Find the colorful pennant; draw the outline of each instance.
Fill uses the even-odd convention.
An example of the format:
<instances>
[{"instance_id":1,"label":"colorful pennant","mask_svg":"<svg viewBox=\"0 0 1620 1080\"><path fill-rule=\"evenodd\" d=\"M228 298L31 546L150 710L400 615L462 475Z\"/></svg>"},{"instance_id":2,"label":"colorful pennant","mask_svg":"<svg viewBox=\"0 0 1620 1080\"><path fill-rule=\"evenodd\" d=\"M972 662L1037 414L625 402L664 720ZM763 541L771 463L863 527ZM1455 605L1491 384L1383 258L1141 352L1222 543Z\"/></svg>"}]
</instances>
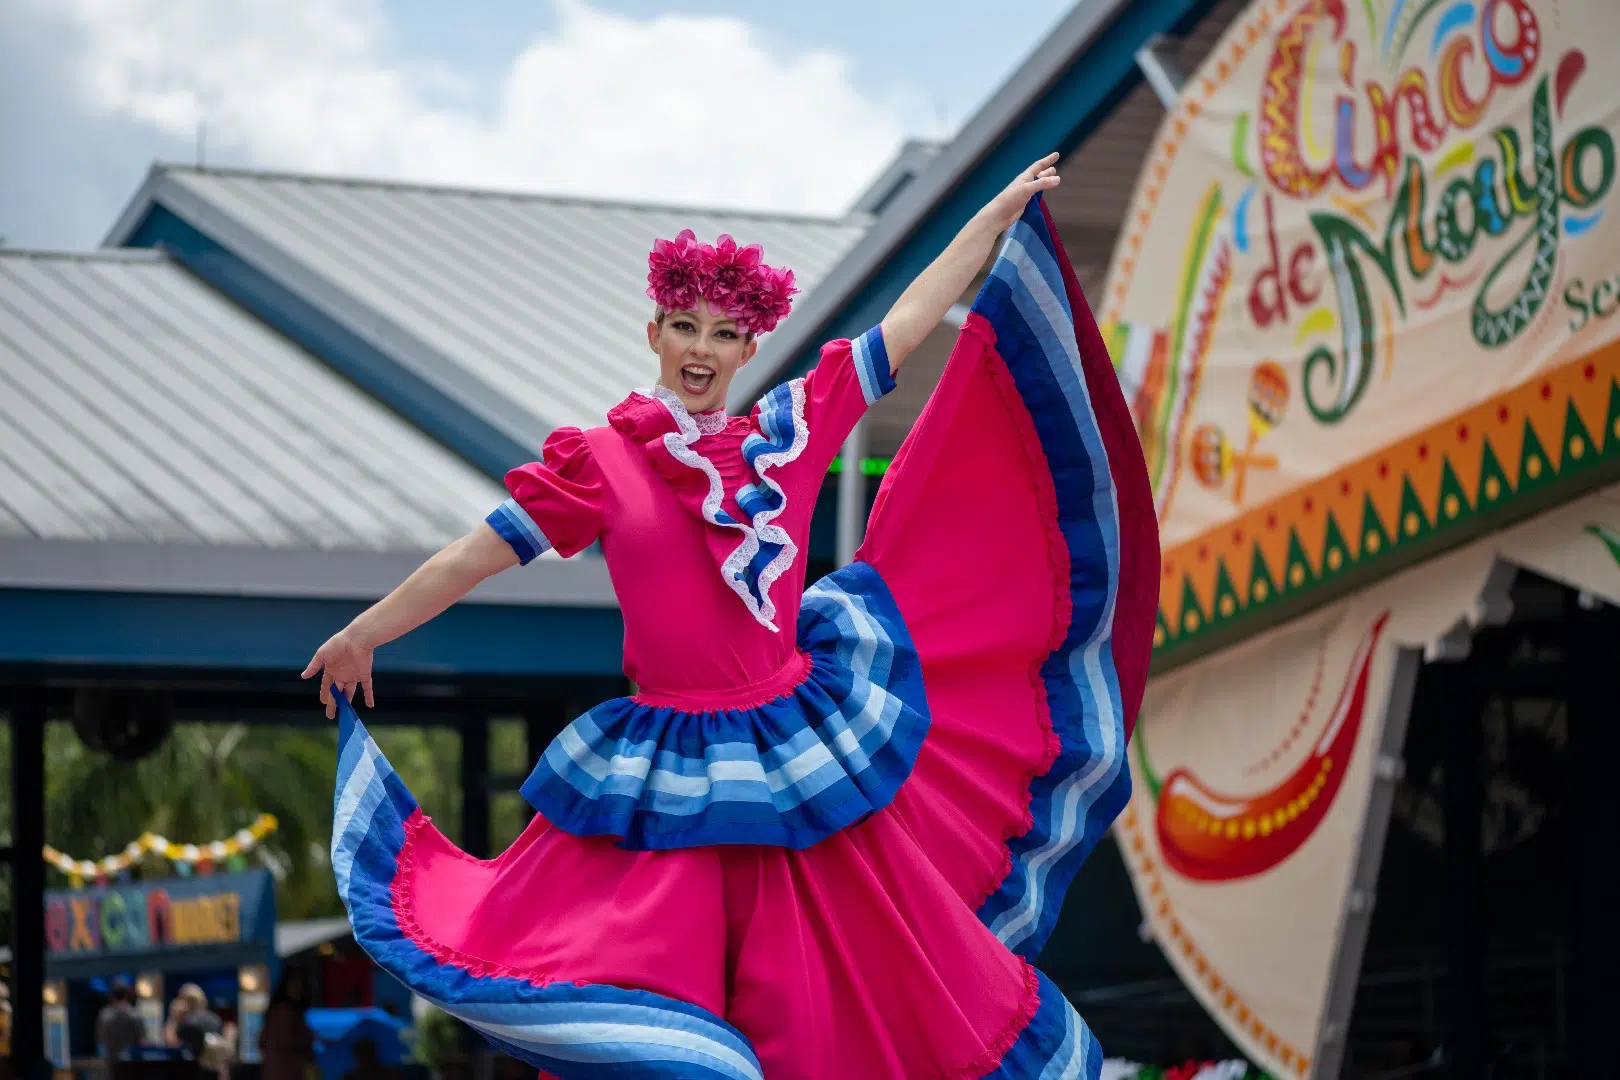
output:
<instances>
[{"instance_id":1,"label":"colorful pennant","mask_svg":"<svg viewBox=\"0 0 1620 1080\"><path fill-rule=\"evenodd\" d=\"M47 845L43 849L44 860L68 878L72 887L80 888L86 879L98 882L125 874L149 855L157 855L168 860L183 877L194 872L209 874L216 865L240 866L243 854L255 847L278 828L278 820L271 814L260 814L251 826L239 830L229 838L201 845L176 843L151 832L146 833L118 853L95 861L76 859Z\"/></svg>"}]
</instances>

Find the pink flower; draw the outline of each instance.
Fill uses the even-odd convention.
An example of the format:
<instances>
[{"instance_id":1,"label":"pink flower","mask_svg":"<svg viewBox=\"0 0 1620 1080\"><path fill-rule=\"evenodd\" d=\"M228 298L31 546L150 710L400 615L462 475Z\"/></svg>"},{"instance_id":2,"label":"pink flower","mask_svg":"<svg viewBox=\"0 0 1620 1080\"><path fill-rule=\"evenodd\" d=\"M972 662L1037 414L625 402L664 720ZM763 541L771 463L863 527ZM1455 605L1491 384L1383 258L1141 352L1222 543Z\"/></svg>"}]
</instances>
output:
<instances>
[{"instance_id":1,"label":"pink flower","mask_svg":"<svg viewBox=\"0 0 1620 1080\"><path fill-rule=\"evenodd\" d=\"M741 300L741 312L735 315L741 328L746 332L755 334L769 332L791 312L792 298L799 291L795 285L793 272L789 269L761 266L753 278L749 289Z\"/></svg>"},{"instance_id":2,"label":"pink flower","mask_svg":"<svg viewBox=\"0 0 1620 1080\"><path fill-rule=\"evenodd\" d=\"M745 298L755 287L755 279L762 266L762 249L758 244L740 247L729 234L721 234L713 247L706 248L706 268L710 282L704 294L714 309L736 317L744 306Z\"/></svg>"},{"instance_id":3,"label":"pink flower","mask_svg":"<svg viewBox=\"0 0 1620 1080\"><path fill-rule=\"evenodd\" d=\"M693 230L685 229L673 240L657 239L649 256L648 297L665 309L695 310L709 283L708 270L712 249L698 243Z\"/></svg>"},{"instance_id":4,"label":"pink flower","mask_svg":"<svg viewBox=\"0 0 1620 1080\"><path fill-rule=\"evenodd\" d=\"M789 314L797 289L792 271L765 265L760 245L739 246L732 236L723 233L714 245L700 243L692 230L686 229L673 240L657 239L649 256L648 296L665 309L695 310L700 300L706 299L713 310L732 317L745 333L767 333Z\"/></svg>"}]
</instances>

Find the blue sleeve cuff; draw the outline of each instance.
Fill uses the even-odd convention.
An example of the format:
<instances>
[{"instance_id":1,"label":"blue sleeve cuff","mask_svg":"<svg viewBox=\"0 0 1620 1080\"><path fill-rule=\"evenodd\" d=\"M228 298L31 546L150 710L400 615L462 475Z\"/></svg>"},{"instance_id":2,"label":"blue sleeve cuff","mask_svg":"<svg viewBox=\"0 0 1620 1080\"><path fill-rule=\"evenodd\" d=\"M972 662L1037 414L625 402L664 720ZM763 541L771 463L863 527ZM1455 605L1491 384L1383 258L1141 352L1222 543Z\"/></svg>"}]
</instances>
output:
<instances>
[{"instance_id":1,"label":"blue sleeve cuff","mask_svg":"<svg viewBox=\"0 0 1620 1080\"><path fill-rule=\"evenodd\" d=\"M553 547L551 543L530 516L516 500L509 498L487 516L486 521L513 549L521 564L525 565Z\"/></svg>"},{"instance_id":2,"label":"blue sleeve cuff","mask_svg":"<svg viewBox=\"0 0 1620 1080\"><path fill-rule=\"evenodd\" d=\"M866 403L870 407L896 387L880 326L875 326L855 340L852 344L854 364Z\"/></svg>"}]
</instances>

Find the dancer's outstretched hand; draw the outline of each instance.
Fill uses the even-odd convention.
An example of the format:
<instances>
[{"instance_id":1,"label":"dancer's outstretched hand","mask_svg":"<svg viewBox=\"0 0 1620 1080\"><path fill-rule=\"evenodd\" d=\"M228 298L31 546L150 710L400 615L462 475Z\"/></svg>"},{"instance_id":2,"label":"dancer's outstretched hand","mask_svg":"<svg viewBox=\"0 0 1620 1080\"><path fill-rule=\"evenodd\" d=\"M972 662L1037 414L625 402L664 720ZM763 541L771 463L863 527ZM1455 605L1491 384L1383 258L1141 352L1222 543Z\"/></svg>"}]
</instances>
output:
<instances>
[{"instance_id":1,"label":"dancer's outstretched hand","mask_svg":"<svg viewBox=\"0 0 1620 1080\"><path fill-rule=\"evenodd\" d=\"M365 705L374 709L372 678L373 649L363 646L345 629L336 634L320 647L300 677L307 679L319 671L321 675L320 700L325 706L328 719L336 717L336 703L331 691L334 685L349 698L351 704L355 702L355 688L363 688Z\"/></svg>"},{"instance_id":2,"label":"dancer's outstretched hand","mask_svg":"<svg viewBox=\"0 0 1620 1080\"><path fill-rule=\"evenodd\" d=\"M1015 180L980 211L980 216L992 223L997 232L1007 231L1023 213L1030 199L1039 193L1057 187L1061 181L1055 166L1059 158L1058 153L1051 153L1024 170Z\"/></svg>"}]
</instances>

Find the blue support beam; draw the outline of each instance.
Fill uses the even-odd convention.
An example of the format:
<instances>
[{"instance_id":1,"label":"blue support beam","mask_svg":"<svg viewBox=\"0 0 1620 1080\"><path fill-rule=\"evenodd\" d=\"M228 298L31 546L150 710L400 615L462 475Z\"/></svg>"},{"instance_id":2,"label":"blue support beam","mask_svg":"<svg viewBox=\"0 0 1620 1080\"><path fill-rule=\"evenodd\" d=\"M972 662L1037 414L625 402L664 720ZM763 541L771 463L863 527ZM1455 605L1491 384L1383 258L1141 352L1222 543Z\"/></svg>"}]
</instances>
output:
<instances>
[{"instance_id":1,"label":"blue support beam","mask_svg":"<svg viewBox=\"0 0 1620 1080\"><path fill-rule=\"evenodd\" d=\"M396 359L362 339L315 306L282 285L160 204L154 205L125 243L126 247L163 248L190 271L339 372L481 470L498 480L510 469L534 459L535 454L414 373Z\"/></svg>"},{"instance_id":2,"label":"blue support beam","mask_svg":"<svg viewBox=\"0 0 1620 1080\"><path fill-rule=\"evenodd\" d=\"M241 671L301 671L317 647L367 606L357 601L14 589L0 591L0 664L222 669ZM455 675L534 676L616 676L621 675L623 624L617 609L547 608L462 603L376 653L378 672Z\"/></svg>"}]
</instances>

